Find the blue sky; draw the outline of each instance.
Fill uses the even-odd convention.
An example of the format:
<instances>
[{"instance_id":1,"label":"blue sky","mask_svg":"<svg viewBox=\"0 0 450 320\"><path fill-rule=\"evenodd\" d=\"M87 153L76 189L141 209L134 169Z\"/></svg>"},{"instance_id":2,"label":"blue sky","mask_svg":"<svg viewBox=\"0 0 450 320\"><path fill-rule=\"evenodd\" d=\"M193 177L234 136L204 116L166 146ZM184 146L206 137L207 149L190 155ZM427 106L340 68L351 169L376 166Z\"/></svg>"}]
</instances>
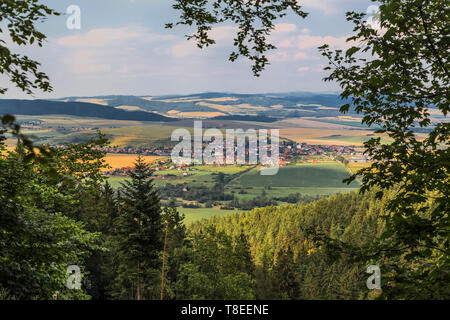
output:
<instances>
[{"instance_id":1,"label":"blue sky","mask_svg":"<svg viewBox=\"0 0 450 320\"><path fill-rule=\"evenodd\" d=\"M177 13L171 8L172 0L44 0L45 4L64 13L69 5L78 5L81 9L81 30L69 30L66 26L67 16L53 17L39 27L49 37L44 47L21 48L17 49L42 63L42 68L50 77L54 90L52 94L35 93L34 98L52 98L68 96L87 96L117 94L145 95L182 94L210 91L221 91L250 93L300 91L323 92L338 91L337 85L323 82L322 78L326 75L321 69L327 64L317 51L318 46L327 43L336 48L345 46L345 40L351 33L352 25L345 20L345 12L353 10L364 12L373 3L369 0L300 0L309 15L305 20L291 14L279 21L271 40L279 48L270 54L271 65L265 70L260 78L253 77L249 62L243 59L233 63L227 61L232 48L233 25L220 25L212 33L218 44L203 50L197 49L193 43L185 40L184 35L194 30L187 27L180 27L170 30L164 28L165 23L176 21ZM31 98L12 88L1 98ZM10 87L5 78L0 78L0 87Z\"/></svg>"}]
</instances>

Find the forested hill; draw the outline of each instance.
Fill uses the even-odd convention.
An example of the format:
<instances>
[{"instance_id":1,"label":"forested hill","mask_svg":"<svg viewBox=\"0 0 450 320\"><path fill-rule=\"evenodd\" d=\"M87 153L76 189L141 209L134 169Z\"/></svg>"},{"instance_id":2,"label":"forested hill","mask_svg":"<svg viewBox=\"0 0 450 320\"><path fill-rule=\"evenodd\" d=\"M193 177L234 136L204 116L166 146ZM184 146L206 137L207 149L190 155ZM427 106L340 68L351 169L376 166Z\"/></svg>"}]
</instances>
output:
<instances>
[{"instance_id":1,"label":"forested hill","mask_svg":"<svg viewBox=\"0 0 450 320\"><path fill-rule=\"evenodd\" d=\"M247 213L214 218L197 222L190 227L191 234L204 234L212 226L219 232L224 232L233 238L238 238L244 235L248 242L249 251L255 269L254 276L254 294L256 298L265 299L352 299L365 298L368 291L365 284L367 277L365 271L368 266L343 260L328 264L325 252L312 241L312 237L306 231L311 228L322 231L329 236L360 246L370 243L381 230L381 224L378 217L383 210L385 200L376 200L373 193L363 195L356 192L343 195L337 195L319 200L309 204L302 204L256 209Z\"/></svg>"},{"instance_id":2,"label":"forested hill","mask_svg":"<svg viewBox=\"0 0 450 320\"><path fill-rule=\"evenodd\" d=\"M47 115L52 114L78 116L81 117L91 117L115 120L157 121L172 121L175 120L155 113L142 111L128 111L92 103L76 102L51 101L43 100L26 100L4 99L0 99L0 114L29 115Z\"/></svg>"}]
</instances>

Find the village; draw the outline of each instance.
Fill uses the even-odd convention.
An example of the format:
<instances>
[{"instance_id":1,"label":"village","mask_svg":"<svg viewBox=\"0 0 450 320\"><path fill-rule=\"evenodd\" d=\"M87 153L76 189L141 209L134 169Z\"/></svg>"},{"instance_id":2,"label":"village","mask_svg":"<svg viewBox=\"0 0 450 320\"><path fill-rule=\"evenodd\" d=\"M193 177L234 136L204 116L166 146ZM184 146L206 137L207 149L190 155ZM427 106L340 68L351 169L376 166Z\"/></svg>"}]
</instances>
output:
<instances>
[{"instance_id":1,"label":"village","mask_svg":"<svg viewBox=\"0 0 450 320\"><path fill-rule=\"evenodd\" d=\"M351 146L327 145L313 145L305 143L298 144L292 141L282 141L280 143L278 167L282 167L299 162L315 162L322 156L335 158L337 156L345 156L349 161L367 163L371 160L370 159L354 149L356 148ZM197 170L194 164L176 164L172 162L170 157L172 150L170 146L152 147L126 147L110 146L109 147L98 149L109 154L128 154L148 156L160 156L169 158L160 160L153 162L153 168L156 172L173 171L174 169L177 174L167 173L163 175L156 175L155 178L160 179L164 179L171 176L178 175L188 176L193 174ZM126 176L128 171L133 170L132 166L119 168L105 172L107 176ZM226 164L212 164L213 167L226 166ZM248 149L245 152L246 159L248 159ZM243 165L249 165L248 161Z\"/></svg>"}]
</instances>

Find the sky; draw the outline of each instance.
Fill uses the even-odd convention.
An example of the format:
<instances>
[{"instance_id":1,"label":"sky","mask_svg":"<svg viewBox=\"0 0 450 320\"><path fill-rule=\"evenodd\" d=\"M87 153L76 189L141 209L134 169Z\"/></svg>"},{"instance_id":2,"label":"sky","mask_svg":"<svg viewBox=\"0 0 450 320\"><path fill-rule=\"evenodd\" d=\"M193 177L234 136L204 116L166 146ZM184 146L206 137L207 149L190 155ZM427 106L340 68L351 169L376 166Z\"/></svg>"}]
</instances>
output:
<instances>
[{"instance_id":1,"label":"sky","mask_svg":"<svg viewBox=\"0 0 450 320\"><path fill-rule=\"evenodd\" d=\"M291 14L277 21L271 40L278 48L268 54L271 63L258 79L254 77L251 70L251 63L242 58L233 63L227 60L233 49L233 40L236 30L232 24L226 24L215 27L210 35L218 42L215 46L199 50L192 41L186 41L185 35L194 32L193 28L182 26L165 30L165 23L177 21L178 13L172 8L173 0L41 0L45 5L65 13L70 5L76 5L80 8L81 30L71 30L65 25L69 15L50 18L39 26L39 30L45 33L48 39L43 47L11 47L16 52L25 54L41 63L41 68L50 78L54 91L50 93L34 92L33 96L25 95L10 85L5 77L0 77L0 86L9 88L8 92L0 98L58 98L70 96L125 95L143 95L154 96L170 94L187 94L212 91L219 92L256 93L301 91L316 92L338 92L339 88L333 83L325 83L322 79L328 74L322 70L328 63L318 52L317 47L327 43L333 48L346 48L345 40L352 32L352 24L346 21L345 12L350 11L366 12L373 3L369 0L298 0L309 15L305 20ZM0 38L4 39L5 34L0 34Z\"/></svg>"}]
</instances>

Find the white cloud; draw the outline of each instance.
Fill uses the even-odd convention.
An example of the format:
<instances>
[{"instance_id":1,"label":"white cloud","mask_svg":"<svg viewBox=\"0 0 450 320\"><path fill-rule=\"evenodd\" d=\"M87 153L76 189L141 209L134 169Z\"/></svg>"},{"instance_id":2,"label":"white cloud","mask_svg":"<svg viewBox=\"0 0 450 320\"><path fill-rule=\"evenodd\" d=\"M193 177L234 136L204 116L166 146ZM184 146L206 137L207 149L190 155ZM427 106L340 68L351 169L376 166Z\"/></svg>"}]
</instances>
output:
<instances>
[{"instance_id":1,"label":"white cloud","mask_svg":"<svg viewBox=\"0 0 450 320\"><path fill-rule=\"evenodd\" d=\"M300 67L295 70L298 72L303 72L308 71L311 69L308 67Z\"/></svg>"},{"instance_id":2,"label":"white cloud","mask_svg":"<svg viewBox=\"0 0 450 320\"><path fill-rule=\"evenodd\" d=\"M126 26L128 27L110 28L94 29L83 34L63 37L58 40L57 43L63 46L72 47L104 47L112 45L119 45L125 41L135 40L141 42L149 42L173 40L175 37L171 35L163 35L152 33L147 29L139 26Z\"/></svg>"},{"instance_id":3,"label":"white cloud","mask_svg":"<svg viewBox=\"0 0 450 320\"><path fill-rule=\"evenodd\" d=\"M302 52L299 52L295 54L294 59L297 60L305 60L310 58L306 53Z\"/></svg>"},{"instance_id":4,"label":"white cloud","mask_svg":"<svg viewBox=\"0 0 450 320\"><path fill-rule=\"evenodd\" d=\"M210 37L215 40L218 41L225 40L229 40L233 39L235 35L238 31L238 28L234 26L219 26L221 27L216 27L211 29L210 33Z\"/></svg>"},{"instance_id":5,"label":"white cloud","mask_svg":"<svg viewBox=\"0 0 450 320\"><path fill-rule=\"evenodd\" d=\"M268 56L268 59L272 62L286 62L300 60L318 60L319 58L313 55L303 52L298 52L295 50L288 51L284 50L280 50L274 52Z\"/></svg>"},{"instance_id":6,"label":"white cloud","mask_svg":"<svg viewBox=\"0 0 450 320\"><path fill-rule=\"evenodd\" d=\"M184 41L172 46L171 50L170 50L173 56L180 58L181 57L185 57L196 53L201 50L195 45L194 41L190 41L184 40Z\"/></svg>"},{"instance_id":7,"label":"white cloud","mask_svg":"<svg viewBox=\"0 0 450 320\"><path fill-rule=\"evenodd\" d=\"M153 33L149 29L138 26L124 26L126 27L94 29L81 34L63 37L51 42L65 53L61 54L63 64L69 72L79 75L88 74L99 76L106 74L114 74L122 76L133 73L138 74L148 69L149 63L148 59L153 55L158 55L156 48L162 45L169 46L177 37L170 35L164 35Z\"/></svg>"},{"instance_id":8,"label":"white cloud","mask_svg":"<svg viewBox=\"0 0 450 320\"><path fill-rule=\"evenodd\" d=\"M300 35L296 39L292 41L292 44L301 49L312 48L316 48L324 44L328 44L332 47L338 47L342 49L348 46L346 42L347 37L320 36Z\"/></svg>"},{"instance_id":9,"label":"white cloud","mask_svg":"<svg viewBox=\"0 0 450 320\"><path fill-rule=\"evenodd\" d=\"M286 32L274 32L269 40L277 47L277 51L271 51L268 57L271 62L293 62L299 60L319 61L322 58L317 48L327 43L332 49L345 49L350 45L346 42L347 36L340 37L330 36L323 36L311 34L310 30L306 28L301 29L295 28L290 25L283 25L278 29ZM308 70L312 72L316 71L315 67Z\"/></svg>"},{"instance_id":10,"label":"white cloud","mask_svg":"<svg viewBox=\"0 0 450 320\"><path fill-rule=\"evenodd\" d=\"M275 33L289 33L294 31L298 28L297 27L295 24L291 24L281 23L275 25L275 29L272 31Z\"/></svg>"}]
</instances>

